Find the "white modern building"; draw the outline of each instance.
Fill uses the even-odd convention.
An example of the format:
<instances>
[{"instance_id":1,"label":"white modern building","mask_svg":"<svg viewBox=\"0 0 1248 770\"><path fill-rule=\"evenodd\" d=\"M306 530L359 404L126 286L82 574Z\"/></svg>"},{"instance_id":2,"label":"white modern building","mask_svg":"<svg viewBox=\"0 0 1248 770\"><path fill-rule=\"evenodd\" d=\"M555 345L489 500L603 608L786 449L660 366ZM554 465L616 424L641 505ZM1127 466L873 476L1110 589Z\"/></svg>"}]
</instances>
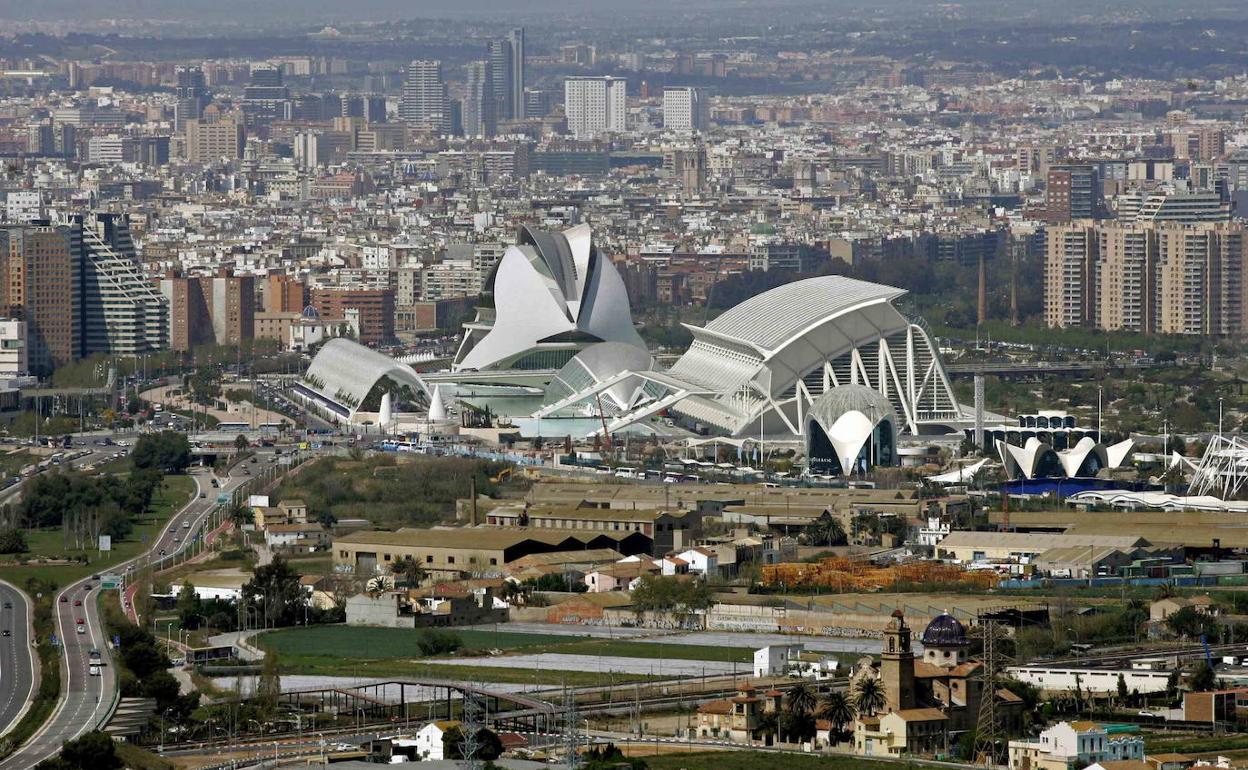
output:
<instances>
[{"instance_id":1,"label":"white modern building","mask_svg":"<svg viewBox=\"0 0 1248 770\"><path fill-rule=\"evenodd\" d=\"M350 424L367 418L376 425L383 410L383 399L387 402L407 403L427 407L430 397L426 384L411 367L348 339L338 338L327 341L320 349L302 378L292 386L293 393L314 411L331 420Z\"/></svg>"},{"instance_id":2,"label":"white modern building","mask_svg":"<svg viewBox=\"0 0 1248 770\"><path fill-rule=\"evenodd\" d=\"M478 309L476 318L465 326L465 335L453 364L455 370L552 369L563 367L577 352L597 342L616 342L639 348L644 354L645 346L633 325L626 287L611 260L594 246L589 225L579 225L558 233L522 227L518 243L508 248L483 289L488 299Z\"/></svg>"},{"instance_id":3,"label":"white modern building","mask_svg":"<svg viewBox=\"0 0 1248 770\"><path fill-rule=\"evenodd\" d=\"M705 131L709 126L709 106L704 90L694 87L666 87L663 93L663 123L665 129L680 131Z\"/></svg>"},{"instance_id":4,"label":"white modern building","mask_svg":"<svg viewBox=\"0 0 1248 770\"><path fill-rule=\"evenodd\" d=\"M1020 446L997 440L996 447L1007 475L1014 479L1095 477L1101 469L1121 467L1127 462L1134 446L1133 440L1128 439L1106 447L1089 436L1081 437L1075 445L1065 449L1056 449L1032 435Z\"/></svg>"},{"instance_id":5,"label":"white modern building","mask_svg":"<svg viewBox=\"0 0 1248 770\"><path fill-rule=\"evenodd\" d=\"M626 101L627 81L621 78L607 77L570 77L565 82L565 109L568 131L575 139L591 139L608 132L623 133L626 129L627 106Z\"/></svg>"},{"instance_id":6,"label":"white modern building","mask_svg":"<svg viewBox=\"0 0 1248 770\"><path fill-rule=\"evenodd\" d=\"M971 413L957 402L935 345L923 327L902 315L891 303L906 292L900 289L838 276L826 276L791 282L744 301L701 328L686 324L695 341L669 370L624 371L538 412L539 417L552 414L571 400L590 401L625 378L636 377L644 381L629 410L607 423L607 432L620 431L665 410L713 434L737 437L763 437L797 441L805 435L813 404L828 391L847 385L860 385L878 392L896 415L895 433L953 433L971 425Z\"/></svg>"},{"instance_id":7,"label":"white modern building","mask_svg":"<svg viewBox=\"0 0 1248 770\"><path fill-rule=\"evenodd\" d=\"M876 466L892 466L896 464L896 431L897 419L891 403L883 394L867 386L850 384L837 387L827 391L812 403L806 418L806 453L809 470L812 474L838 476L861 472Z\"/></svg>"}]
</instances>

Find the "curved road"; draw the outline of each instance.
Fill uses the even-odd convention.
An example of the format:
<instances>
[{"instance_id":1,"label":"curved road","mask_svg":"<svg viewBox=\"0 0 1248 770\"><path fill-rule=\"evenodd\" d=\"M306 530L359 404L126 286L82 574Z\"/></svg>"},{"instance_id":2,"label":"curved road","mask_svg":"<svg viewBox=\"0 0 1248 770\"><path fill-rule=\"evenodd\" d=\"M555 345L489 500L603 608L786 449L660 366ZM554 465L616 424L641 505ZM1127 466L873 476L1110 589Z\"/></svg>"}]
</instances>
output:
<instances>
[{"instance_id":1,"label":"curved road","mask_svg":"<svg viewBox=\"0 0 1248 770\"><path fill-rule=\"evenodd\" d=\"M100 728L113 711L113 701L117 694L115 669L107 664L112 658L109 641L106 637L97 599L99 581L93 578L85 578L67 587L58 595L56 624L58 640L62 643L67 669L63 668L61 701L51 717L38 732L17 751L0 763L0 770L26 770L60 750L63 743L91 730ZM192 533L202 532L208 516L216 507L216 494L221 491L231 491L245 481L246 477L231 477L222 489L212 488L208 483L209 474L194 474L197 495L173 517L146 553L130 561L109 568L108 572L119 573L136 566L164 561L159 554L164 551L169 559L191 545ZM98 650L106 664L97 677L89 674L88 656L91 650ZM81 634L76 630L80 624L84 629Z\"/></svg>"},{"instance_id":2,"label":"curved road","mask_svg":"<svg viewBox=\"0 0 1248 770\"><path fill-rule=\"evenodd\" d=\"M0 628L5 636L0 636L0 728L6 732L17 723L32 695L35 681L33 651L31 644L31 629L30 606L24 593L7 582L0 581Z\"/></svg>"}]
</instances>

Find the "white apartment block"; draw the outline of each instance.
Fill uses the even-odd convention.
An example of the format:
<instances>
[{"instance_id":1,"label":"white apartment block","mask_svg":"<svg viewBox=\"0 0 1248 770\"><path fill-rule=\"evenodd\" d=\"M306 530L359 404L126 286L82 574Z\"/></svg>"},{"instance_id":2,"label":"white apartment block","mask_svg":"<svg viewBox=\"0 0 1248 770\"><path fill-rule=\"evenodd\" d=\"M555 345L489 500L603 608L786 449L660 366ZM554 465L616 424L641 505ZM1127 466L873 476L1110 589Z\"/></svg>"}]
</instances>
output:
<instances>
[{"instance_id":1,"label":"white apartment block","mask_svg":"<svg viewBox=\"0 0 1248 770\"><path fill-rule=\"evenodd\" d=\"M565 109L569 133L576 139L592 139L605 132L624 132L626 128L626 80L612 77L572 77L565 80Z\"/></svg>"},{"instance_id":2,"label":"white apartment block","mask_svg":"<svg viewBox=\"0 0 1248 770\"><path fill-rule=\"evenodd\" d=\"M663 124L665 129L681 131L704 131L709 125L709 112L706 97L702 89L694 87L670 87L663 90Z\"/></svg>"}]
</instances>

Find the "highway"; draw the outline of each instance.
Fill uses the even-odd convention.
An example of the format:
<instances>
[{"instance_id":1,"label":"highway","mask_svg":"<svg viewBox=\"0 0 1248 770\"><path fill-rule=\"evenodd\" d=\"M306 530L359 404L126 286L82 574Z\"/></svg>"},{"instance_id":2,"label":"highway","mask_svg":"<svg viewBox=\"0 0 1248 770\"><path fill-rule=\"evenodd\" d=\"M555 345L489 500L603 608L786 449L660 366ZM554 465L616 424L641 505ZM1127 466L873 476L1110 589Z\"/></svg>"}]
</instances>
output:
<instances>
[{"instance_id":1,"label":"highway","mask_svg":"<svg viewBox=\"0 0 1248 770\"><path fill-rule=\"evenodd\" d=\"M32 697L35 680L31 632L30 605L24 593L7 582L0 581L0 627L4 635L0 637L0 729L7 733L18 720Z\"/></svg>"},{"instance_id":2,"label":"highway","mask_svg":"<svg viewBox=\"0 0 1248 770\"><path fill-rule=\"evenodd\" d=\"M97 576L80 580L64 588L57 599L56 634L63 647L64 659L61 700L52 716L36 734L13 754L0 763L0 770L27 770L59 750L63 743L91 730L100 728L112 713L117 692L116 674L109 642L105 634L98 601L99 581ZM216 494L222 491L231 491L249 479L239 469L219 488L211 487L209 472L195 473L196 495L170 521L146 553L130 561L108 568L109 573L122 573L130 568L161 561L161 551L171 558L191 545L194 533L202 531L209 515L216 507ZM90 676L88 659L91 650L98 650L105 663L98 676ZM79 624L85 629L81 634L77 630Z\"/></svg>"}]
</instances>

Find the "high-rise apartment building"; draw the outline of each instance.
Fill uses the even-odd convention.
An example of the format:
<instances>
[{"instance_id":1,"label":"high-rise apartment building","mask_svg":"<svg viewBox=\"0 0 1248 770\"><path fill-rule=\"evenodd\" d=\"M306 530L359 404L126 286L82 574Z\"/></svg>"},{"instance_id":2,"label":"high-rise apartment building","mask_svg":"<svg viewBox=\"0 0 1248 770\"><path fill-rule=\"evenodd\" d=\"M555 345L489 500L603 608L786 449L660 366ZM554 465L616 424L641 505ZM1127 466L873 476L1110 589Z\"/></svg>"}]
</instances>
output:
<instances>
[{"instance_id":1,"label":"high-rise apartment building","mask_svg":"<svg viewBox=\"0 0 1248 770\"><path fill-rule=\"evenodd\" d=\"M211 319L199 279L194 277L184 277L175 273L159 280L157 284L169 307L168 317L169 321L168 335L169 347L173 350L183 352L193 350L196 346L213 341Z\"/></svg>"},{"instance_id":2,"label":"high-rise apartment building","mask_svg":"<svg viewBox=\"0 0 1248 770\"><path fill-rule=\"evenodd\" d=\"M395 295L393 289L356 289L318 288L311 291L311 305L321 318L346 318L349 310L358 312L360 342L371 345L379 345L390 341L394 338L395 308Z\"/></svg>"},{"instance_id":3,"label":"high-rise apartment building","mask_svg":"<svg viewBox=\"0 0 1248 770\"><path fill-rule=\"evenodd\" d=\"M119 214L93 212L71 216L68 236L77 266L79 310L78 317L78 337L81 357L98 353L122 355L136 355L163 350L168 347L168 303L155 284L146 277L138 260L126 217Z\"/></svg>"},{"instance_id":4,"label":"high-rise apartment building","mask_svg":"<svg viewBox=\"0 0 1248 770\"><path fill-rule=\"evenodd\" d=\"M1245 318L1244 273L1248 263L1248 238L1242 223L1114 222L1098 225L1087 221L1047 229L1044 303L1046 320L1050 327L1087 326L1144 333L1221 336L1241 334L1248 326Z\"/></svg>"},{"instance_id":5,"label":"high-rise apartment building","mask_svg":"<svg viewBox=\"0 0 1248 770\"><path fill-rule=\"evenodd\" d=\"M1155 228L1141 225L1114 223L1099 228L1097 258L1095 265L1094 284L1095 303L1094 312L1095 327L1103 329L1147 333L1155 327L1156 296L1157 237Z\"/></svg>"},{"instance_id":6,"label":"high-rise apartment building","mask_svg":"<svg viewBox=\"0 0 1248 770\"><path fill-rule=\"evenodd\" d=\"M174 132L184 133L186 121L199 119L208 103L210 97L206 86L204 74L201 67L185 65L176 67L177 84L175 88L174 119Z\"/></svg>"},{"instance_id":7,"label":"high-rise apartment building","mask_svg":"<svg viewBox=\"0 0 1248 770\"><path fill-rule=\"evenodd\" d=\"M301 313L308 306L308 302L305 284L299 278L285 274L273 273L266 277L265 296L265 311L272 313Z\"/></svg>"},{"instance_id":8,"label":"high-rise apartment building","mask_svg":"<svg viewBox=\"0 0 1248 770\"><path fill-rule=\"evenodd\" d=\"M1095 166L1087 164L1061 164L1050 166L1046 180L1046 203L1045 220L1050 223L1061 224L1084 219L1098 219L1104 216L1105 209L1102 197L1100 176Z\"/></svg>"},{"instance_id":9,"label":"high-rise apartment building","mask_svg":"<svg viewBox=\"0 0 1248 770\"><path fill-rule=\"evenodd\" d=\"M1054 328L1089 326L1093 318L1093 300L1096 296L1095 267L1099 245L1096 229L1090 221L1048 228L1046 242L1045 279L1045 314L1047 326Z\"/></svg>"},{"instance_id":10,"label":"high-rise apartment building","mask_svg":"<svg viewBox=\"0 0 1248 770\"><path fill-rule=\"evenodd\" d=\"M578 139L592 139L605 132L624 132L626 128L626 80L612 77L572 77L565 80L565 110L569 134Z\"/></svg>"},{"instance_id":11,"label":"high-rise apartment building","mask_svg":"<svg viewBox=\"0 0 1248 770\"><path fill-rule=\"evenodd\" d=\"M498 107L499 103L494 89L493 64L491 60L468 63L463 108L463 131L466 136L487 138L495 135L497 128Z\"/></svg>"},{"instance_id":12,"label":"high-rise apartment building","mask_svg":"<svg viewBox=\"0 0 1248 770\"><path fill-rule=\"evenodd\" d=\"M46 375L56 368L72 361L78 356L78 290L77 271L68 231L62 227L28 225L0 228L0 308L5 316L19 318L26 323L27 366L31 372Z\"/></svg>"},{"instance_id":13,"label":"high-rise apartment building","mask_svg":"<svg viewBox=\"0 0 1248 770\"><path fill-rule=\"evenodd\" d=\"M246 133L242 122L234 117L220 116L205 117L187 121L185 127L185 150L187 160L192 163L209 164L224 158L228 159L241 158L246 140Z\"/></svg>"},{"instance_id":14,"label":"high-rise apartment building","mask_svg":"<svg viewBox=\"0 0 1248 770\"><path fill-rule=\"evenodd\" d=\"M400 112L400 116L404 121L424 123L439 127L443 126L447 117L447 102L446 87L443 81L441 61L436 60L415 60L408 65L404 86Z\"/></svg>"},{"instance_id":15,"label":"high-rise apartment building","mask_svg":"<svg viewBox=\"0 0 1248 770\"><path fill-rule=\"evenodd\" d=\"M705 131L709 125L709 107L703 89L692 87L667 87L663 93L663 122L666 129L685 131Z\"/></svg>"}]
</instances>

